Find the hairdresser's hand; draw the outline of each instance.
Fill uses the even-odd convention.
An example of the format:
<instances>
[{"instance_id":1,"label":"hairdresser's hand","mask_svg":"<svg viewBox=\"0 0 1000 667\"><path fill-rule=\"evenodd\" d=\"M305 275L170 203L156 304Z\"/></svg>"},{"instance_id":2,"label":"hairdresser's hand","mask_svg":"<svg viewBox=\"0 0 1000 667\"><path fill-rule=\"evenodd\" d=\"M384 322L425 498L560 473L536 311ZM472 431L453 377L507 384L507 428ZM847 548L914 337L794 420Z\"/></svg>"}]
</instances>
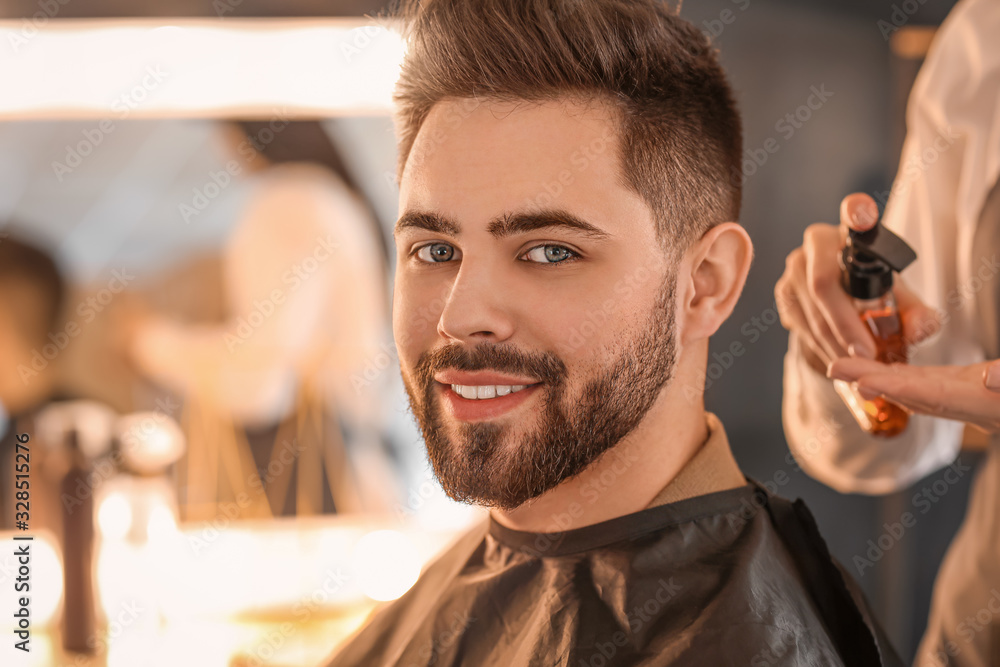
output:
<instances>
[{"instance_id":1,"label":"hairdresser's hand","mask_svg":"<svg viewBox=\"0 0 1000 667\"><path fill-rule=\"evenodd\" d=\"M964 366L912 366L905 364L888 365L863 359L840 359L831 364L829 374L831 378L857 383L858 392L866 399L882 396L914 412L966 422L988 433L1000 431L1000 360Z\"/></svg>"},{"instance_id":2,"label":"hairdresser's hand","mask_svg":"<svg viewBox=\"0 0 1000 667\"><path fill-rule=\"evenodd\" d=\"M806 360L817 371L825 374L829 364L837 358L849 356L874 359L876 352L875 342L868 328L861 320L851 298L842 287L838 256L847 239L848 230L866 231L877 222L878 210L873 198L861 193L853 193L841 201L839 226L817 223L806 228L802 246L794 250L786 259L786 268L775 288L776 302L782 325L799 337ZM904 338L908 344L915 344L933 334L939 327L939 320L934 310L926 306L896 278L894 290L902 321Z\"/></svg>"}]
</instances>

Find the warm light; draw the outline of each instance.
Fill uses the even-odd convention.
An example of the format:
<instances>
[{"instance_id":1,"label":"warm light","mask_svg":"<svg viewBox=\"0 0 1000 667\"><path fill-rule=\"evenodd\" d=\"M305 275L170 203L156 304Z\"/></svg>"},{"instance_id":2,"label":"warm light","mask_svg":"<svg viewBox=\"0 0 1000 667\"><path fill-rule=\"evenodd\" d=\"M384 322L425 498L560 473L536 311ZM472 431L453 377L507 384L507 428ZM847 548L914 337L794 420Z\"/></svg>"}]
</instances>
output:
<instances>
[{"instance_id":1,"label":"warm light","mask_svg":"<svg viewBox=\"0 0 1000 667\"><path fill-rule=\"evenodd\" d=\"M101 503L98 512L98 522L103 536L110 539L122 539L129 533L132 523L132 510L128 498L122 493L116 492L107 495Z\"/></svg>"},{"instance_id":2,"label":"warm light","mask_svg":"<svg viewBox=\"0 0 1000 667\"><path fill-rule=\"evenodd\" d=\"M253 115L261 118L384 114L391 111L391 96L405 49L400 35L367 19L252 19L227 16L225 21L210 19L173 20L167 26L145 19L83 20L52 20L28 32L23 21L0 21L0 41L6 48L0 72L0 119L89 117L110 119L188 116Z\"/></svg>"},{"instance_id":3,"label":"warm light","mask_svg":"<svg viewBox=\"0 0 1000 667\"><path fill-rule=\"evenodd\" d=\"M156 504L150 511L147 530L149 542L155 545L168 541L177 537L178 533L176 522L174 517L169 508L162 504Z\"/></svg>"},{"instance_id":4,"label":"warm light","mask_svg":"<svg viewBox=\"0 0 1000 667\"><path fill-rule=\"evenodd\" d=\"M116 432L125 466L130 471L146 475L153 475L161 472L181 458L185 450L185 438L182 430L175 420L160 412L139 412L120 418L116 425Z\"/></svg>"},{"instance_id":5,"label":"warm light","mask_svg":"<svg viewBox=\"0 0 1000 667\"><path fill-rule=\"evenodd\" d=\"M402 533L392 530L380 530L369 533L360 539L355 548L353 566L362 590L369 597L378 601L395 600L408 590L416 581L420 573L420 560L414 546Z\"/></svg>"}]
</instances>

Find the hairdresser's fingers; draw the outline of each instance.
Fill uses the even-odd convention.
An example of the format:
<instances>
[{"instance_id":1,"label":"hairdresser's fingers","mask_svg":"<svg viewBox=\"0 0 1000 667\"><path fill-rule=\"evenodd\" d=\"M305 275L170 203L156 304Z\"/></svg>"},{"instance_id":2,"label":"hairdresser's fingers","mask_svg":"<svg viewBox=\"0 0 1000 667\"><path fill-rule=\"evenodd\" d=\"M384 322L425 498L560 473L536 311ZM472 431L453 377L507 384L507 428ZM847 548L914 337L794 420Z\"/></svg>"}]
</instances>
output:
<instances>
[{"instance_id":1,"label":"hairdresser's fingers","mask_svg":"<svg viewBox=\"0 0 1000 667\"><path fill-rule=\"evenodd\" d=\"M916 344L930 337L940 330L942 323L942 317L940 313L922 302L916 294L905 285L903 280L896 278L893 288L902 323L904 339L909 344Z\"/></svg>"},{"instance_id":2,"label":"hairdresser's fingers","mask_svg":"<svg viewBox=\"0 0 1000 667\"><path fill-rule=\"evenodd\" d=\"M988 387L990 372L997 362L987 362L964 366L933 366L923 367L900 364L886 365L859 359L840 359L831 364L829 372L831 378L857 382L858 392L867 399L882 396L912 411L948 419L964 421L988 432L1000 431L1000 395Z\"/></svg>"},{"instance_id":3,"label":"hairdresser's fingers","mask_svg":"<svg viewBox=\"0 0 1000 667\"><path fill-rule=\"evenodd\" d=\"M775 294L776 304L781 324L794 335L798 337L801 343L800 347L808 364L822 374L833 359L827 350L818 342L813 334L811 325L802 308L799 298L794 289L795 279L787 272L778 281L775 288Z\"/></svg>"},{"instance_id":4,"label":"hairdresser's fingers","mask_svg":"<svg viewBox=\"0 0 1000 667\"><path fill-rule=\"evenodd\" d=\"M871 229L876 223L878 219L878 208L873 198L863 193L852 193L842 199L840 209L840 245L842 246L846 243L848 230L852 230L862 232Z\"/></svg>"},{"instance_id":5,"label":"hairdresser's fingers","mask_svg":"<svg viewBox=\"0 0 1000 667\"><path fill-rule=\"evenodd\" d=\"M831 225L816 223L808 227L804 235L803 248L805 263L804 285L809 297L807 314L814 313L813 319L822 319L824 326L817 326L814 333L836 357L852 354L866 358L875 358L875 343L868 329L862 322L851 298L842 286L841 269L837 258L841 248L838 228Z\"/></svg>"}]
</instances>

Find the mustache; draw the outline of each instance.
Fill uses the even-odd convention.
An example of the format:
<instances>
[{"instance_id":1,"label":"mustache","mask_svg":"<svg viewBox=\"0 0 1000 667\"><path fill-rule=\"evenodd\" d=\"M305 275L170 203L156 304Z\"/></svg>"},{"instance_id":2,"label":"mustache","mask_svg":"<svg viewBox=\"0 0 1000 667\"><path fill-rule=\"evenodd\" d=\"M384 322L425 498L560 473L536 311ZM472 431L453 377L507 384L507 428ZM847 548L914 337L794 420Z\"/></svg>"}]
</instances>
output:
<instances>
[{"instance_id":1,"label":"mustache","mask_svg":"<svg viewBox=\"0 0 1000 667\"><path fill-rule=\"evenodd\" d=\"M538 378L543 384L557 385L567 374L566 365L552 352L526 353L508 343L484 343L468 348L458 343L451 343L444 346L428 351L421 355L414 369L414 373L418 380L426 386L433 383L433 377L436 372L447 369L465 371L488 370Z\"/></svg>"}]
</instances>

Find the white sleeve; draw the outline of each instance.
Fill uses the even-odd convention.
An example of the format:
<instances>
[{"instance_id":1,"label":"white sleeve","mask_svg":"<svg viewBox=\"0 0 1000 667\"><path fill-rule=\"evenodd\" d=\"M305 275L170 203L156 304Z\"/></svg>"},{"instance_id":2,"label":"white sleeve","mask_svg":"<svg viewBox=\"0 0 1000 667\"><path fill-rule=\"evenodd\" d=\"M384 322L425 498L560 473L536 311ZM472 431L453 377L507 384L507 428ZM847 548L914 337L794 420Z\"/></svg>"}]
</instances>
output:
<instances>
[{"instance_id":1,"label":"white sleeve","mask_svg":"<svg viewBox=\"0 0 1000 667\"><path fill-rule=\"evenodd\" d=\"M967 288L978 266L973 245L982 207L1000 172L1000 49L994 37L1000 33L1000 3L990 0L962 0L945 21L915 82L907 110L907 134L897 175L889 195L883 223L908 241L917 252L918 259L902 276L923 301L945 315L941 332L911 351L910 363L917 365L966 365L984 360L984 346L975 319L981 316ZM903 488L955 459L960 449L964 423L919 415L912 416L905 432L894 438L873 437L861 430L833 387L832 382L809 366L800 352L798 339L792 334L784 367L783 425L791 451L806 472L839 491L879 494Z\"/></svg>"}]
</instances>

